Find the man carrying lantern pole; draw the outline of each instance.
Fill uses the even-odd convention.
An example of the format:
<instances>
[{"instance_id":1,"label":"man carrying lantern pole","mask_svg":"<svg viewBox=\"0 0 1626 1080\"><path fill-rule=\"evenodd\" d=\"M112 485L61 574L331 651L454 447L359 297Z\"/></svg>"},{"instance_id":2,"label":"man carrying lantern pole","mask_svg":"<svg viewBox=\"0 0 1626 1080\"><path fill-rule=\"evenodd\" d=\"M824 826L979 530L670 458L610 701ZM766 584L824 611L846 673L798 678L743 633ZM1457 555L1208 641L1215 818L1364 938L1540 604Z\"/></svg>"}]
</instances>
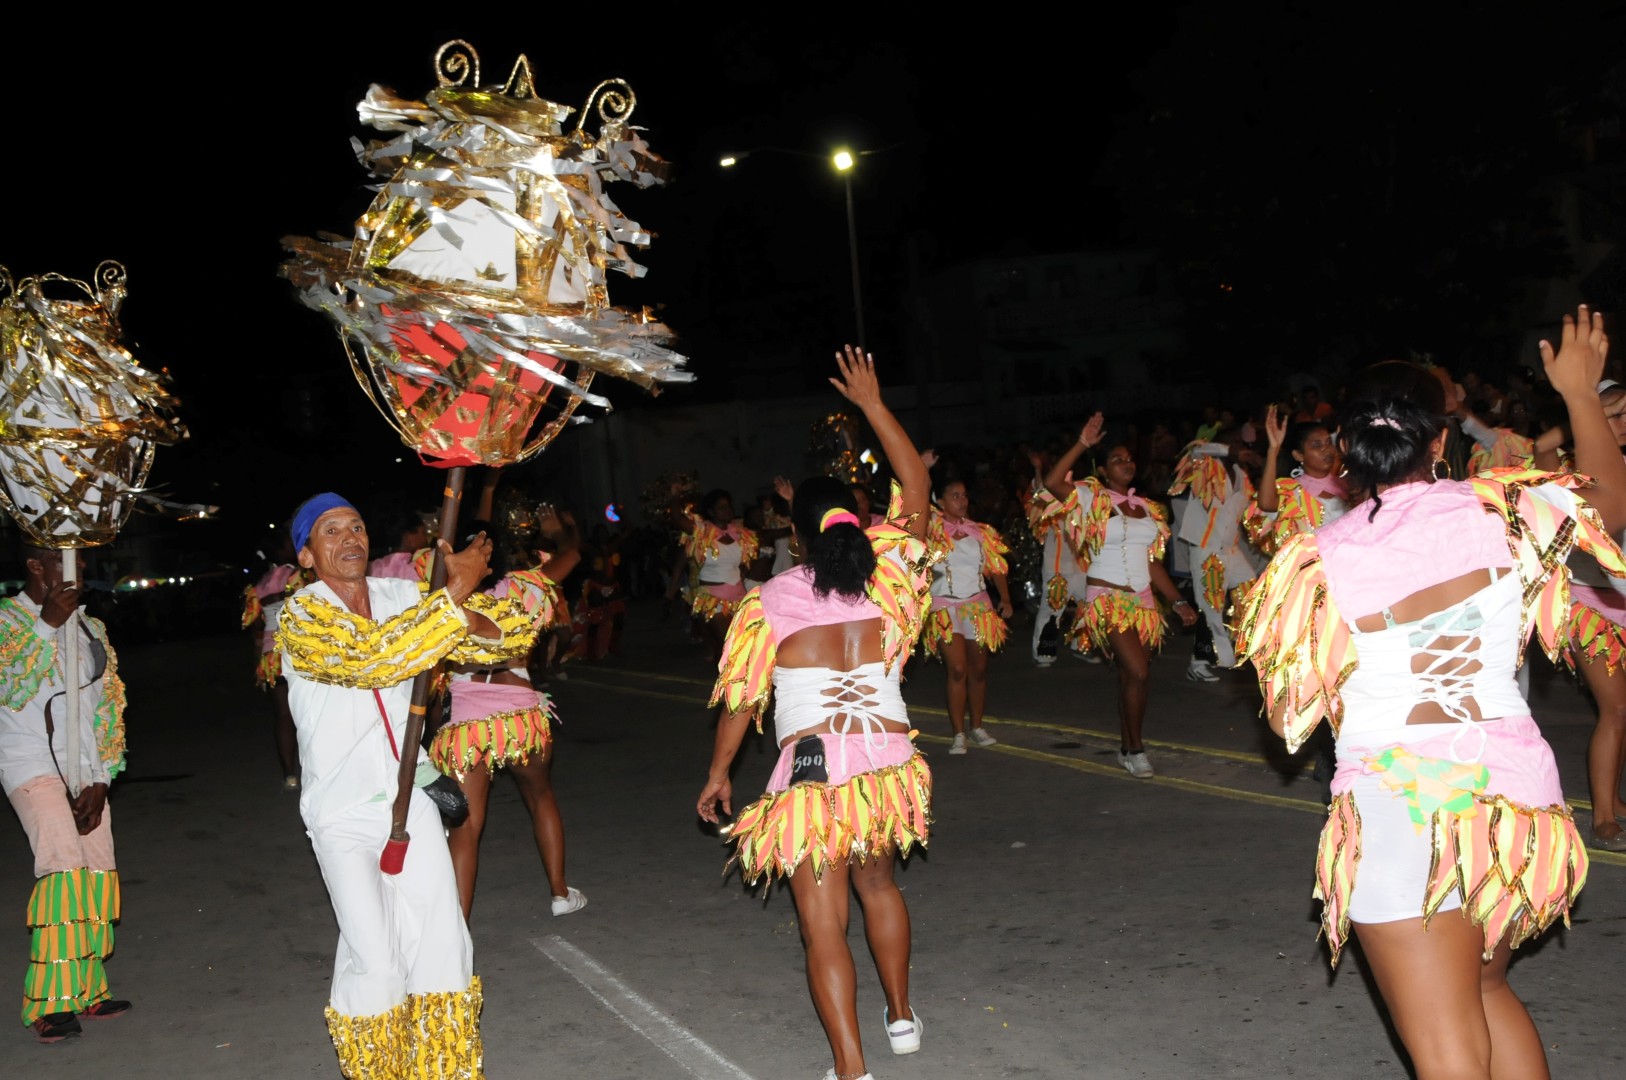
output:
<instances>
[{"instance_id":1,"label":"man carrying lantern pole","mask_svg":"<svg viewBox=\"0 0 1626 1080\"><path fill-rule=\"evenodd\" d=\"M661 182L665 169L629 121L637 100L624 81L607 79L592 90L573 129L564 126L573 109L539 97L528 59L520 55L503 84L481 84L479 56L467 42L451 41L436 56L437 87L418 102L375 84L357 108L362 119L388 135L361 148L360 158L383 183L349 239L286 238L292 256L281 269L303 303L334 321L358 383L401 438L427 464L448 470L439 536L456 536L456 512L468 466L504 467L528 460L548 446L584 404L608 409L609 401L588 389L598 375L644 385L688 380L681 356L665 347L671 333L649 314L610 307L605 271L643 274L628 249L647 245L651 235L617 209L603 190L613 180L645 187ZM464 639L481 633L458 622L457 609L499 602L473 593L485 571L483 540L468 564L436 557L426 601L365 578L365 546L341 535L333 540L334 573L375 615L360 620L326 576L309 591L334 596L290 599L281 618L285 670L316 683L323 674L338 675L323 693L343 694L358 739L367 690L388 688L409 714L400 747L416 747L436 661L504 667L535 639L521 608L495 619L505 633L499 646ZM401 763L386 844L375 825L384 808L365 795L366 828L343 836L358 887L384 873L386 892L403 890L424 845L433 849L437 918L457 927L453 944L467 945L439 823L425 818L410 757ZM348 1077L478 1076L478 1045L473 1045L472 1071L449 1073L425 1056L388 1059L403 1052L393 1017L419 1017L421 991L450 992L470 965L440 961L435 986L422 979L399 993L340 1003L338 977L330 1023ZM354 511L330 502L295 531L302 564L322 565L324 536L307 531L318 520L365 533ZM371 653L300 657L301 635L309 614L319 616L309 649L367 640ZM296 707L308 800L322 770L306 756L320 725ZM435 1023L478 1016L478 981L471 978ZM371 619L428 619L409 649ZM434 1035L420 1026L409 1035L417 1047ZM438 950L426 929L412 947ZM417 672L409 706L403 683ZM389 733L395 720L368 729ZM456 582L456 600L440 587Z\"/></svg>"},{"instance_id":2,"label":"man carrying lantern pole","mask_svg":"<svg viewBox=\"0 0 1626 1080\"><path fill-rule=\"evenodd\" d=\"M166 505L145 490L155 447L185 438L163 376L142 368L120 341L119 311L126 294L125 268L109 260L98 267L92 284L53 273L14 281L0 266L0 504L27 535L23 592L0 602L0 781L31 843L36 882L28 907L31 947L21 1018L43 1043L81 1034L80 1020L122 1016L131 1003L111 998L102 961L113 952L113 925L122 913L108 798L109 783L124 768L124 690L104 625L79 612L78 550L112 542L138 500Z\"/></svg>"},{"instance_id":3,"label":"man carrying lantern pole","mask_svg":"<svg viewBox=\"0 0 1626 1080\"><path fill-rule=\"evenodd\" d=\"M103 961L113 950L113 924L119 917L120 895L107 793L112 780L124 768L123 687L104 625L77 612L84 595L77 582L64 576L64 551L25 546L25 585L18 595L0 601L0 781L29 839L37 881L27 909L32 941L21 1016L40 1042L57 1042L81 1032L80 1018L103 1020L128 1011L130 1002L111 998ZM81 707L71 711L65 704L77 691ZM79 649L68 648L77 636Z\"/></svg>"},{"instance_id":4,"label":"man carrying lantern pole","mask_svg":"<svg viewBox=\"0 0 1626 1080\"><path fill-rule=\"evenodd\" d=\"M483 535L455 555L441 542L446 585L426 592L414 581L367 577L368 541L361 515L341 497L327 492L306 501L296 513L291 531L300 564L318 578L284 603L278 634L303 767L301 810L337 918L340 936L326 1020L345 1076L353 1079L432 1076L481 1076L481 982L473 974L470 942L437 806L414 784L405 823L412 839L398 868L380 866L380 854L390 837L399 763L403 755L422 785L438 775L406 728L414 681L442 661L503 664L526 654L535 640L522 610L474 591L486 573L491 544Z\"/></svg>"}]
</instances>

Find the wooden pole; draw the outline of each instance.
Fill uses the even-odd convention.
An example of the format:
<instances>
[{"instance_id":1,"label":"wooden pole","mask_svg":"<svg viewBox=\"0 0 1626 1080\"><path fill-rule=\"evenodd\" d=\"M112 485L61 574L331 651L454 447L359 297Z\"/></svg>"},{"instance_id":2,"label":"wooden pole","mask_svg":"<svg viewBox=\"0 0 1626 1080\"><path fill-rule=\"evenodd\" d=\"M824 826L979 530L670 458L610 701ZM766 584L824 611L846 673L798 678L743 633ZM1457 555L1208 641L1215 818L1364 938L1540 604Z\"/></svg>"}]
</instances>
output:
<instances>
[{"instance_id":1,"label":"wooden pole","mask_svg":"<svg viewBox=\"0 0 1626 1080\"><path fill-rule=\"evenodd\" d=\"M80 687L79 686L81 649L78 608L76 607L64 622L59 637L63 644L63 667L66 698L66 747L68 759L66 777L70 797L78 795L83 785ZM76 548L69 547L62 550L62 576L64 583L76 583L78 578L77 553Z\"/></svg>"},{"instance_id":2,"label":"wooden pole","mask_svg":"<svg viewBox=\"0 0 1626 1080\"><path fill-rule=\"evenodd\" d=\"M401 871L410 837L406 825L415 778L419 750L425 725L429 696L439 665L419 674L414 681L406 729L400 744L400 763L397 794L393 806L391 834L380 859L380 866L384 873L397 874ZM467 467L458 466L448 470L437 537L455 545L460 504L467 473ZM431 593L445 586L447 574L443 553L437 543L433 552L429 585Z\"/></svg>"}]
</instances>

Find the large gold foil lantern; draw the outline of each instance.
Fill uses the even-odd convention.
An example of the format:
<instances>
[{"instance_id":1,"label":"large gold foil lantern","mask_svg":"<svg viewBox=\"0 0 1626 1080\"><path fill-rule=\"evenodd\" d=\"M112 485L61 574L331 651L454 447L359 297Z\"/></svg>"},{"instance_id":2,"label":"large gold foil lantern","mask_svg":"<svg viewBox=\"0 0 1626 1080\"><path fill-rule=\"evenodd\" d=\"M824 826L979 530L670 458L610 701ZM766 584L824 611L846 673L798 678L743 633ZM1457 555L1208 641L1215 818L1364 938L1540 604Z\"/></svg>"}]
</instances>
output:
<instances>
[{"instance_id":1,"label":"large gold foil lantern","mask_svg":"<svg viewBox=\"0 0 1626 1080\"><path fill-rule=\"evenodd\" d=\"M110 260L98 266L93 284L53 274L13 282L8 272L0 266L0 501L37 545L58 549L96 546L113 540L138 500L152 498L143 491L156 447L186 437L161 374L143 369L121 343L118 315L126 293L124 267Z\"/></svg>"},{"instance_id":2,"label":"large gold foil lantern","mask_svg":"<svg viewBox=\"0 0 1626 1080\"><path fill-rule=\"evenodd\" d=\"M478 56L466 42L443 45L435 60L439 86L418 103L375 85L357 108L363 121L393 136L356 148L361 162L385 181L349 240L290 238L284 244L295 254L282 268L306 304L335 320L359 383L409 447L435 466L502 465L524 460L546 447L584 403L607 409L610 403L588 389L596 375L613 375L655 390L657 383L688 380L682 357L667 347L672 334L646 311L629 312L609 306L606 270L643 275L628 249L648 245L650 235L620 212L603 190L613 180L646 187L660 182L664 166L629 123L636 101L628 85L615 79L594 88L574 129L563 124L575 110L538 97L528 60L521 55L504 85L481 87ZM583 126L596 117L597 135Z\"/></svg>"}]
</instances>

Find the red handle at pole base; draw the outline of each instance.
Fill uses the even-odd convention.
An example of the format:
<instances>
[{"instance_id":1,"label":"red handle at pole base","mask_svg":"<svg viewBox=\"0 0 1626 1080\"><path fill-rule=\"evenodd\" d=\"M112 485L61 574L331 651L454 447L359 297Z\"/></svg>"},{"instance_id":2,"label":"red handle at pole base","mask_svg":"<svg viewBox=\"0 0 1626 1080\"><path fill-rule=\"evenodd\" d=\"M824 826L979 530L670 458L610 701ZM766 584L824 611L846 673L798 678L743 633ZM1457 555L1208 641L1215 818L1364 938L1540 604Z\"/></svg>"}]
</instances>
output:
<instances>
[{"instance_id":1,"label":"red handle at pole base","mask_svg":"<svg viewBox=\"0 0 1626 1080\"><path fill-rule=\"evenodd\" d=\"M401 873L404 866L404 862L411 837L406 837L398 840L393 838L388 840L380 856L379 865L382 872L388 875L397 875Z\"/></svg>"}]
</instances>

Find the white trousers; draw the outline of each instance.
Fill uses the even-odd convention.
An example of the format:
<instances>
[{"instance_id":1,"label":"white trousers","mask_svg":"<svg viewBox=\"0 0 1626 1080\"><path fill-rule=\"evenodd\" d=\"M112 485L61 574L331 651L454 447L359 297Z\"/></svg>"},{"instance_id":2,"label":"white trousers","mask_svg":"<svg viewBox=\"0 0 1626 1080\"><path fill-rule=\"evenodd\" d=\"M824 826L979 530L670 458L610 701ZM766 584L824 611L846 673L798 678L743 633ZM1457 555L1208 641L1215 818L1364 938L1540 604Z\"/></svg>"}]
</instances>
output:
<instances>
[{"instance_id":1,"label":"white trousers","mask_svg":"<svg viewBox=\"0 0 1626 1080\"><path fill-rule=\"evenodd\" d=\"M403 1003L409 994L463 991L472 980L472 943L463 917L456 882L438 809L421 791L413 791L407 825L411 838L401 874L388 876L379 869L379 857L390 832L391 802L362 805L309 832L338 923L339 937L329 1004L343 1016L362 1017L379 1015Z\"/></svg>"}]
</instances>

